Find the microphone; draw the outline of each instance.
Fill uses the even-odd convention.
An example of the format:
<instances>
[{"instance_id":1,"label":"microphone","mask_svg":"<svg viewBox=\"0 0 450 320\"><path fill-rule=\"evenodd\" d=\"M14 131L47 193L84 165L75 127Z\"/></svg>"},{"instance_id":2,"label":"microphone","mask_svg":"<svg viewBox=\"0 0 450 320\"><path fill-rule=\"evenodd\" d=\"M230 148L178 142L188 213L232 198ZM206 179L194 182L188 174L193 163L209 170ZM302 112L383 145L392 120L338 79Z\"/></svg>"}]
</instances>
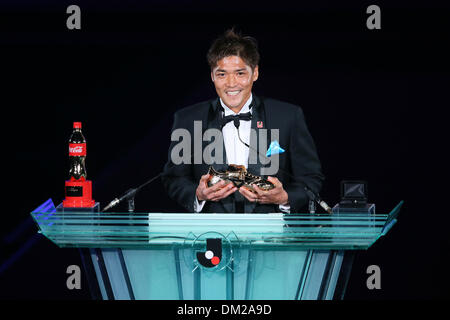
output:
<instances>
[{"instance_id":1,"label":"microphone","mask_svg":"<svg viewBox=\"0 0 450 320\"><path fill-rule=\"evenodd\" d=\"M304 189L310 199L311 200L316 202L327 212L331 214L332 212L332 208L328 206L328 204L320 198L320 196L311 189L304 181L300 180L297 180L304 185ZM243 141L240 136L239 130L240 122L238 118L236 118L233 122L237 130L238 138L240 141L242 143L250 149L256 152L260 155L267 159L269 158ZM292 175L284 170L280 168L279 169L280 171L287 175L296 180L296 178Z\"/></svg>"},{"instance_id":2,"label":"microphone","mask_svg":"<svg viewBox=\"0 0 450 320\"><path fill-rule=\"evenodd\" d=\"M158 178L164 173L162 172L161 171L158 175L152 178L138 187L136 188L132 188L126 191L122 196L111 201L102 211L103 212L115 206L124 200L128 200L133 198L138 191Z\"/></svg>"}]
</instances>

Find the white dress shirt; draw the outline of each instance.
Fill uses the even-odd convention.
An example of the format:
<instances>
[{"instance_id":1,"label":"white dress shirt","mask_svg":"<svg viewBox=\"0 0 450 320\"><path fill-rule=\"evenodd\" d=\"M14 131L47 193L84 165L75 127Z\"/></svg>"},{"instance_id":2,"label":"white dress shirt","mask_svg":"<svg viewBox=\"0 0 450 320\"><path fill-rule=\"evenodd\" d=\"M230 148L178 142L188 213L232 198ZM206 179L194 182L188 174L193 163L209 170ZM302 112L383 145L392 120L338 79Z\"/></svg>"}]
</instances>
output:
<instances>
[{"instance_id":1,"label":"white dress shirt","mask_svg":"<svg viewBox=\"0 0 450 320\"><path fill-rule=\"evenodd\" d=\"M249 148L239 141L237 129L234 125L233 121L229 121L222 129L224 142L227 158L227 164L243 165L248 169ZM250 137L251 121L240 120L239 133L241 138L245 143L250 144ZM251 112L252 114L252 110L248 108L252 101L252 94L247 101L238 113L236 113L226 106L220 98L220 102L224 110L224 116L234 115Z\"/></svg>"},{"instance_id":2,"label":"white dress shirt","mask_svg":"<svg viewBox=\"0 0 450 320\"><path fill-rule=\"evenodd\" d=\"M229 121L222 129L225 148L227 159L226 158L227 164L243 165L248 169L249 148L242 143L239 139L237 131L238 130L234 125L233 121ZM242 141L250 145L251 121L240 120L239 133ZM236 113L226 106L220 98L220 103L223 108L224 116L235 115L248 112L252 113L252 109L249 108L253 98L252 99L252 93L247 101L238 113ZM195 197L194 210L197 212L201 212L206 201L201 201L199 204L197 197ZM280 205L279 209L286 213L290 212L290 205Z\"/></svg>"}]
</instances>

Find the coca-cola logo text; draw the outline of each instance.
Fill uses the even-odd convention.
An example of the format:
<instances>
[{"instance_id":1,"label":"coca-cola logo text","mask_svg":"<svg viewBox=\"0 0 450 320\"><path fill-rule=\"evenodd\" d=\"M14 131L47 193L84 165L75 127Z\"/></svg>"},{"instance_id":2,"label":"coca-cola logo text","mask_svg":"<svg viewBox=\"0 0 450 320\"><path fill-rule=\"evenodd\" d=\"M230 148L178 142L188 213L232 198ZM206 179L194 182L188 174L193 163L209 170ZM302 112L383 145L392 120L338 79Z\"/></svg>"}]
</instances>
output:
<instances>
[{"instance_id":1,"label":"coca-cola logo text","mask_svg":"<svg viewBox=\"0 0 450 320\"><path fill-rule=\"evenodd\" d=\"M78 147L69 147L69 152L72 153L81 153L83 150L84 149L80 146L76 146Z\"/></svg>"},{"instance_id":2,"label":"coca-cola logo text","mask_svg":"<svg viewBox=\"0 0 450 320\"><path fill-rule=\"evenodd\" d=\"M81 156L86 155L86 151L85 144L70 144L69 147L69 155Z\"/></svg>"}]
</instances>

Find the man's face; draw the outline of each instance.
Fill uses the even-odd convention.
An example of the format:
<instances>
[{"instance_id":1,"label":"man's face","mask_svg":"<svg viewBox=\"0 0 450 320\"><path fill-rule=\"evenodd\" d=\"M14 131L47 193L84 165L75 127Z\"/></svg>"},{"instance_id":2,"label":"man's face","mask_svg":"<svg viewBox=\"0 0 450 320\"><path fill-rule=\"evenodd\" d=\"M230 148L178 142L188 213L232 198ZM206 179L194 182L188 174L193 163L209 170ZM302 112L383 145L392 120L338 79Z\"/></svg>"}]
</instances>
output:
<instances>
[{"instance_id":1,"label":"man's face","mask_svg":"<svg viewBox=\"0 0 450 320\"><path fill-rule=\"evenodd\" d=\"M224 103L228 107L235 112L239 112L245 103L250 98L253 82L257 80L258 76L258 66L255 67L253 71L239 56L228 56L218 61L217 66L212 70L211 74L212 80L214 83L217 93Z\"/></svg>"}]
</instances>

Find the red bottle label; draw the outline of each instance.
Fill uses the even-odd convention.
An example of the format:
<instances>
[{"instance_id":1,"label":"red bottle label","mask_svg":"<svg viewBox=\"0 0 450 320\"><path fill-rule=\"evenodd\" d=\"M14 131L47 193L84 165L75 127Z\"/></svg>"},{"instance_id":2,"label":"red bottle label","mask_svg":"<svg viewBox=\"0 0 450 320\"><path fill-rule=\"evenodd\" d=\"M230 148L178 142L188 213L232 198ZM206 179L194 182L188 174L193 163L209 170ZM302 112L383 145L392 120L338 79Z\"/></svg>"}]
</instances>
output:
<instances>
[{"instance_id":1,"label":"red bottle label","mask_svg":"<svg viewBox=\"0 0 450 320\"><path fill-rule=\"evenodd\" d=\"M86 143L81 143L79 144L69 144L69 156L86 156Z\"/></svg>"}]
</instances>

